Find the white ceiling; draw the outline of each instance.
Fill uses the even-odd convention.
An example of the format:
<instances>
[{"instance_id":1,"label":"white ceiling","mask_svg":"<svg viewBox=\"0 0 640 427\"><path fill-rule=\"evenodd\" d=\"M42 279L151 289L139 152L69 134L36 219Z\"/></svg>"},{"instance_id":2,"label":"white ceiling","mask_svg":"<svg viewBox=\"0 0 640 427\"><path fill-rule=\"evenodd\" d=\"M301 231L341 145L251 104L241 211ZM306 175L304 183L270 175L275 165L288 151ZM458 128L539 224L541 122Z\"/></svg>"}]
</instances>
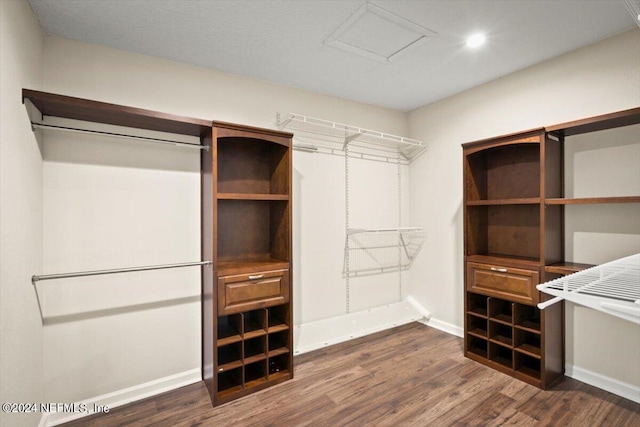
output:
<instances>
[{"instance_id":1,"label":"white ceiling","mask_svg":"<svg viewBox=\"0 0 640 427\"><path fill-rule=\"evenodd\" d=\"M271 82L403 111L408 111L540 62L633 28L635 23L622 0L523 0L485 1L372 0L368 3L380 8L400 22L411 21L415 27L402 26L396 35L379 34L382 29L393 29L390 23L380 21L380 15L369 15L341 34L343 44L363 44L347 51L337 47L331 36L365 4L364 0L28 0L46 33L201 66ZM393 37L409 42L421 37L415 28L423 28L426 34L436 33L386 60L394 51ZM486 45L473 51L465 46L465 38L475 32L484 32L488 39ZM375 50L373 44L380 45L381 54L363 55L362 50ZM359 26L365 33L355 33Z\"/></svg>"}]
</instances>

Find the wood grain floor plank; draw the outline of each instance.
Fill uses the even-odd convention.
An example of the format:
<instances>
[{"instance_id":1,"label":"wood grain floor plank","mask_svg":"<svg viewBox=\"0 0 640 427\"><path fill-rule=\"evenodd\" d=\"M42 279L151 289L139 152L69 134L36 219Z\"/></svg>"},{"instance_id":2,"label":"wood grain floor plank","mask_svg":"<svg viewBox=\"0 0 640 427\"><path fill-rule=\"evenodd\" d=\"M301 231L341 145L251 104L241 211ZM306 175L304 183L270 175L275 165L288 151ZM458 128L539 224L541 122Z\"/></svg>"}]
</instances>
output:
<instances>
[{"instance_id":1,"label":"wood grain floor plank","mask_svg":"<svg viewBox=\"0 0 640 427\"><path fill-rule=\"evenodd\" d=\"M295 357L294 379L216 408L212 407L206 388L202 382L111 410L108 414L97 415L68 423L67 427L89 426L94 427L227 427L341 427L508 426L586 426L637 427L640 423L640 405L566 377L550 390L543 391L463 357L461 339L418 323L413 323Z\"/></svg>"}]
</instances>

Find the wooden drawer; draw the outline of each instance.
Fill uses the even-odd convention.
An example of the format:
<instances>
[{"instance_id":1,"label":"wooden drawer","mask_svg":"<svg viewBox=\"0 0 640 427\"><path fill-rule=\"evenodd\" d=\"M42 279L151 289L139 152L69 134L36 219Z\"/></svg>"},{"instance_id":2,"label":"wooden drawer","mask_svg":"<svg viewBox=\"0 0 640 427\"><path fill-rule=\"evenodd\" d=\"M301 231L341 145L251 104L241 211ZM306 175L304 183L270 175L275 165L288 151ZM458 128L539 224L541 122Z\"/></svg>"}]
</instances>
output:
<instances>
[{"instance_id":1,"label":"wooden drawer","mask_svg":"<svg viewBox=\"0 0 640 427\"><path fill-rule=\"evenodd\" d=\"M470 291L501 298L516 302L533 305L539 302L539 293L535 287L539 282L539 275L538 271L504 266L467 262L467 289Z\"/></svg>"},{"instance_id":2,"label":"wooden drawer","mask_svg":"<svg viewBox=\"0 0 640 427\"><path fill-rule=\"evenodd\" d=\"M220 277L218 279L218 314L223 315L241 312L285 303L289 301L289 269L246 274Z\"/></svg>"}]
</instances>

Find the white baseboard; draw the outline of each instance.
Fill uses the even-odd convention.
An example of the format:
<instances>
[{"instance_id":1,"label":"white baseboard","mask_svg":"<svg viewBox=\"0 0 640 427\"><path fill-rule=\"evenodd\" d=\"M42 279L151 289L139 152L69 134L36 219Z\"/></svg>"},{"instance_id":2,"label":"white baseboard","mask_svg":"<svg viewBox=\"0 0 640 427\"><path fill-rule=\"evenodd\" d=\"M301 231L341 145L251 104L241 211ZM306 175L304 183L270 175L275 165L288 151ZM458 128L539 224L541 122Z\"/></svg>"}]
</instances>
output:
<instances>
[{"instance_id":1,"label":"white baseboard","mask_svg":"<svg viewBox=\"0 0 640 427\"><path fill-rule=\"evenodd\" d=\"M417 302L413 297L408 296L405 301L395 303L358 312L343 315L295 326L294 341L294 354L301 354L350 340L412 322L417 321L434 328L459 337L463 337L463 328L431 317L431 313Z\"/></svg>"},{"instance_id":2,"label":"white baseboard","mask_svg":"<svg viewBox=\"0 0 640 427\"><path fill-rule=\"evenodd\" d=\"M403 301L388 305L343 315L295 326L294 333L294 355L305 353L325 347L343 342L419 320L423 317L411 303Z\"/></svg>"},{"instance_id":3,"label":"white baseboard","mask_svg":"<svg viewBox=\"0 0 640 427\"><path fill-rule=\"evenodd\" d=\"M617 395L637 403L640 403L640 387L585 369L571 365L565 365L565 375L582 382L609 392Z\"/></svg>"},{"instance_id":4,"label":"white baseboard","mask_svg":"<svg viewBox=\"0 0 640 427\"><path fill-rule=\"evenodd\" d=\"M201 370L197 368L127 388L106 394L87 399L72 405L76 408L82 408L81 412L52 412L43 414L38 427L50 427L55 426L96 413L95 408L108 408L110 409L188 385L196 383L201 380Z\"/></svg>"},{"instance_id":5,"label":"white baseboard","mask_svg":"<svg viewBox=\"0 0 640 427\"><path fill-rule=\"evenodd\" d=\"M458 326L432 317L428 320L424 319L419 320L419 322L434 328L461 338L463 338L463 328Z\"/></svg>"}]
</instances>

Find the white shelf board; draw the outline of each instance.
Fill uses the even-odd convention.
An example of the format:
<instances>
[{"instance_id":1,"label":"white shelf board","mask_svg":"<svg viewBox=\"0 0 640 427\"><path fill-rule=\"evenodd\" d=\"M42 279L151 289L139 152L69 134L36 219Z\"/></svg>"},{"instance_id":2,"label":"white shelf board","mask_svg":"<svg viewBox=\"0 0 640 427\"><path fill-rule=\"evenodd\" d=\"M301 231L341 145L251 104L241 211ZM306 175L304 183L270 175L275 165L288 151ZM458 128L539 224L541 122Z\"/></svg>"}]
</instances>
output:
<instances>
[{"instance_id":1,"label":"white shelf board","mask_svg":"<svg viewBox=\"0 0 640 427\"><path fill-rule=\"evenodd\" d=\"M542 284L537 285L538 290L574 303L582 305L635 323L640 325L640 253L586 269Z\"/></svg>"}]
</instances>

